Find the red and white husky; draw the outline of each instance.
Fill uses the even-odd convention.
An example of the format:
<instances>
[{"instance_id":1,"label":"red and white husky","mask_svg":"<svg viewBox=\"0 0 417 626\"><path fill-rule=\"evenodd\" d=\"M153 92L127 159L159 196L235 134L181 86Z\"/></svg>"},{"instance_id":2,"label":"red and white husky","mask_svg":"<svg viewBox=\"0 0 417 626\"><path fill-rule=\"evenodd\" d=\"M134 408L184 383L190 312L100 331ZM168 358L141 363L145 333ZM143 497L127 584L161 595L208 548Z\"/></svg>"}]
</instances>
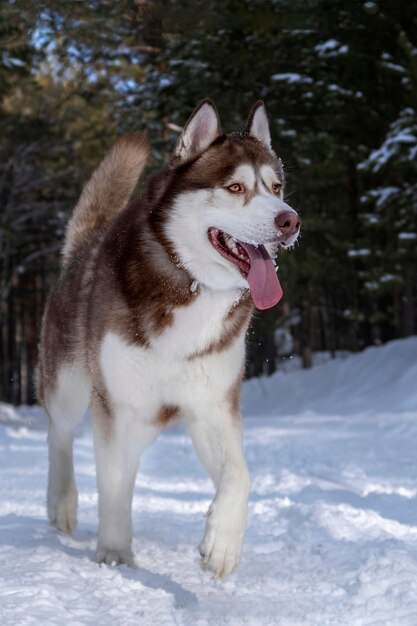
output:
<instances>
[{"instance_id":1,"label":"red and white husky","mask_svg":"<svg viewBox=\"0 0 417 626\"><path fill-rule=\"evenodd\" d=\"M90 404L93 417L99 499L98 562L135 564L132 548L131 502L140 455L169 421L177 417L184 418L198 454L218 489L207 517L205 536L199 548L205 565L219 578L232 573L238 564L246 523L249 477L242 450L242 430L239 399L245 356L245 335L254 305L261 309L276 305L282 294L272 258L278 246L290 247L299 235L300 221L296 212L283 201L284 176L281 162L271 148L268 122L263 102L254 104L244 132L224 136L214 104L206 99L196 108L185 127L169 164L152 178L143 197L128 202L148 158L148 144L141 133L123 136L100 164L85 187L67 228L62 274L47 303L43 321L38 372L38 396L49 416L49 461L48 518L59 529L70 533L76 525L77 498L72 451L74 430Z\"/></svg>"}]
</instances>

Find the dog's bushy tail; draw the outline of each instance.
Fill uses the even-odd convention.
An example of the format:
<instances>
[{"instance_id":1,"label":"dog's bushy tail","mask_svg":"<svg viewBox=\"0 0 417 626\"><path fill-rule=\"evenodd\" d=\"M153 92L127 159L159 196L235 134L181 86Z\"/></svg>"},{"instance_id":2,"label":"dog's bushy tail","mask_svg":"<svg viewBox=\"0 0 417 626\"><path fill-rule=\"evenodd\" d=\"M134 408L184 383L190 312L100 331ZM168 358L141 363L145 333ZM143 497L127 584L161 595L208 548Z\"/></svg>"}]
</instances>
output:
<instances>
[{"instance_id":1,"label":"dog's bushy tail","mask_svg":"<svg viewBox=\"0 0 417 626\"><path fill-rule=\"evenodd\" d=\"M88 238L92 232L119 212L127 205L146 163L149 152L149 145L144 133L129 133L122 136L114 145L93 173L83 190L67 227L63 250L63 264L67 264L72 255Z\"/></svg>"}]
</instances>

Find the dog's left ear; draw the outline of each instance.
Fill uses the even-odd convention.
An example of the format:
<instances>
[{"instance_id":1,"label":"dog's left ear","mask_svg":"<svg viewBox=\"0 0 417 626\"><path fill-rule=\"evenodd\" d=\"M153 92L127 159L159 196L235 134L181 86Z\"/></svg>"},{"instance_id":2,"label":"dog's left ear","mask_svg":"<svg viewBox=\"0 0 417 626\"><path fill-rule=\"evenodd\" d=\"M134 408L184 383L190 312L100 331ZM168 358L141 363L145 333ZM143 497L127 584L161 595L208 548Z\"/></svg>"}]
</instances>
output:
<instances>
[{"instance_id":1,"label":"dog's left ear","mask_svg":"<svg viewBox=\"0 0 417 626\"><path fill-rule=\"evenodd\" d=\"M177 143L174 153L174 158L182 162L186 162L194 158L206 150L213 141L222 133L220 125L220 121L218 113L214 104L211 100L207 99L200 102L189 118Z\"/></svg>"},{"instance_id":2,"label":"dog's left ear","mask_svg":"<svg viewBox=\"0 0 417 626\"><path fill-rule=\"evenodd\" d=\"M271 139L268 119L263 101L258 100L252 108L249 115L245 130L246 133L263 143L268 149L271 149Z\"/></svg>"}]
</instances>

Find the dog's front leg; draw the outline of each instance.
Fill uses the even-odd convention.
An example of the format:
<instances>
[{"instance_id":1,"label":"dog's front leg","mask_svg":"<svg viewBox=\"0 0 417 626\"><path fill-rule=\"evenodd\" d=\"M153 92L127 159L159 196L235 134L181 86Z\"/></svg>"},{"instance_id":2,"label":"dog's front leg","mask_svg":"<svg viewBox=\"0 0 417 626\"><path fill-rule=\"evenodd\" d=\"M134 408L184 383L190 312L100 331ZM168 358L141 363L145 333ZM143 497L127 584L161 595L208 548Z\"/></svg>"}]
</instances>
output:
<instances>
[{"instance_id":1,"label":"dog's front leg","mask_svg":"<svg viewBox=\"0 0 417 626\"><path fill-rule=\"evenodd\" d=\"M199 457L216 485L216 493L207 515L205 535L200 547L204 565L214 573L215 577L223 578L233 572L238 564L246 526L247 506L249 490L249 475L242 448L242 438L241 417L232 414L228 405L221 408L217 405L200 412L189 424L189 430Z\"/></svg>"},{"instance_id":2,"label":"dog's front leg","mask_svg":"<svg viewBox=\"0 0 417 626\"><path fill-rule=\"evenodd\" d=\"M117 565L124 563L134 568L136 564L131 545L132 536L131 507L136 474L141 453L154 439L160 430L160 427L142 422L133 412L127 409L115 409L112 415L107 415L98 407L93 407L94 440L97 469L97 478L99 497L99 526L96 562Z\"/></svg>"}]
</instances>

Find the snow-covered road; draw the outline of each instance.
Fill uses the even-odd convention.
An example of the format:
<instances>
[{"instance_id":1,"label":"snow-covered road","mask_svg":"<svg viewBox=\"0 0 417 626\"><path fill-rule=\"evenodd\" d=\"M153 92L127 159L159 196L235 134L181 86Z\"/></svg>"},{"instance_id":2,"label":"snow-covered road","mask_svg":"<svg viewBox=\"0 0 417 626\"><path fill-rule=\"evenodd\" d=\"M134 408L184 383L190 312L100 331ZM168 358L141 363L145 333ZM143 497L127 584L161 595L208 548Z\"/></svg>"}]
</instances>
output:
<instances>
[{"instance_id":1,"label":"snow-covered road","mask_svg":"<svg viewBox=\"0 0 417 626\"><path fill-rule=\"evenodd\" d=\"M277 626L417 626L417 405L413 408L415 389L409 387L410 370L417 367L417 339L378 349L382 381L387 349L397 362L390 386L384 390L379 376L373 388L363 392L367 412L347 411L340 393L340 412L312 413L295 404L285 415L270 407L289 387L293 376L309 376L329 383L327 368L341 368L349 376L347 361L317 367L313 371L277 376L260 384L265 409L258 416L245 418L245 447L252 478L248 531L239 572L224 583L212 580L200 567L197 549L204 527L204 516L213 492L184 431L179 426L165 432L145 454L134 497L135 548L140 569L98 567L93 561L97 520L97 502L92 438L88 425L75 442L75 462L80 495L78 528L71 538L49 528L45 516L45 490L47 467L45 420L39 409L14 409L0 406L0 625L111 625ZM351 379L358 369L365 353L351 358ZM393 411L402 387L407 410ZM246 405L257 395L253 382L244 392ZM367 409L372 392L379 407L377 412ZM378 401L388 393L383 412Z\"/></svg>"}]
</instances>

